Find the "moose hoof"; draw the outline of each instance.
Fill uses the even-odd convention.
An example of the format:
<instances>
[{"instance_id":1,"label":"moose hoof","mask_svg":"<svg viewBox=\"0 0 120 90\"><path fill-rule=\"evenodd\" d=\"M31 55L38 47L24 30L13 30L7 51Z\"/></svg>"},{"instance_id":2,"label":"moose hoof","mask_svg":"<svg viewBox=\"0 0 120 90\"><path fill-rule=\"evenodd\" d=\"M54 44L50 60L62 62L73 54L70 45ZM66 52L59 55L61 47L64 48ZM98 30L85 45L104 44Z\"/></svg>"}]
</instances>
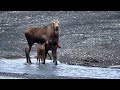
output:
<instances>
[{"instance_id":1,"label":"moose hoof","mask_svg":"<svg viewBox=\"0 0 120 90\"><path fill-rule=\"evenodd\" d=\"M57 65L57 62L55 62L55 65Z\"/></svg>"},{"instance_id":2,"label":"moose hoof","mask_svg":"<svg viewBox=\"0 0 120 90\"><path fill-rule=\"evenodd\" d=\"M28 64L32 64L30 61Z\"/></svg>"},{"instance_id":3,"label":"moose hoof","mask_svg":"<svg viewBox=\"0 0 120 90\"><path fill-rule=\"evenodd\" d=\"M31 61L27 61L28 64L32 64L32 62Z\"/></svg>"},{"instance_id":4,"label":"moose hoof","mask_svg":"<svg viewBox=\"0 0 120 90\"><path fill-rule=\"evenodd\" d=\"M30 65L32 63L30 59L29 61Z\"/></svg>"},{"instance_id":5,"label":"moose hoof","mask_svg":"<svg viewBox=\"0 0 120 90\"><path fill-rule=\"evenodd\" d=\"M54 62L56 66L57 65L57 61L53 61L53 64Z\"/></svg>"},{"instance_id":6,"label":"moose hoof","mask_svg":"<svg viewBox=\"0 0 120 90\"><path fill-rule=\"evenodd\" d=\"M45 62L42 62L42 64L45 64Z\"/></svg>"}]
</instances>

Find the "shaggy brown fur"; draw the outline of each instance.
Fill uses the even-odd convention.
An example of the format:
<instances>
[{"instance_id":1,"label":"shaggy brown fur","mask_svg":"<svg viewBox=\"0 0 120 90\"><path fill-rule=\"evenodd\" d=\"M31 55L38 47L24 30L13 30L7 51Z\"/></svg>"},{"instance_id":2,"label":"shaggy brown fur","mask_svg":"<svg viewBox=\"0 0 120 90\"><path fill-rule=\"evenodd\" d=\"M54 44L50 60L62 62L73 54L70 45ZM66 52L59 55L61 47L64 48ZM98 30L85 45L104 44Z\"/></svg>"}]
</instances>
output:
<instances>
[{"instance_id":1,"label":"shaggy brown fur","mask_svg":"<svg viewBox=\"0 0 120 90\"><path fill-rule=\"evenodd\" d=\"M40 45L39 45L37 49L37 63L39 60L39 64L41 59L41 61L44 61L45 57L45 43L44 43Z\"/></svg>"}]
</instances>

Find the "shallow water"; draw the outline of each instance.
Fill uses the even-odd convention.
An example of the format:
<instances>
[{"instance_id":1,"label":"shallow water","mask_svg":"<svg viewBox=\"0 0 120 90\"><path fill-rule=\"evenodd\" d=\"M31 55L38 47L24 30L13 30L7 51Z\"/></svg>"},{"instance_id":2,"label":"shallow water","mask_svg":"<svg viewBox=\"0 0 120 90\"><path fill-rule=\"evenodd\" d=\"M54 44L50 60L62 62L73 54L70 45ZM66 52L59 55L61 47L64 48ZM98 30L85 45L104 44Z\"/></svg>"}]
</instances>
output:
<instances>
[{"instance_id":1,"label":"shallow water","mask_svg":"<svg viewBox=\"0 0 120 90\"><path fill-rule=\"evenodd\" d=\"M12 77L6 76L0 76L0 79L23 79L21 78Z\"/></svg>"},{"instance_id":2,"label":"shallow water","mask_svg":"<svg viewBox=\"0 0 120 90\"><path fill-rule=\"evenodd\" d=\"M37 63L35 58L32 58L32 64L28 64L24 62L26 62L25 59L24 59L20 58L22 59L17 59L13 60L9 59L1 59L0 62L0 72L13 73L28 74L35 75L52 76L58 76L75 77L81 77L101 79L120 79L120 69L116 68L104 68L94 67L90 67L74 65L69 65L58 62L58 65L56 66L53 64L51 60L46 60L46 64L45 65L41 64L39 64Z\"/></svg>"}]
</instances>

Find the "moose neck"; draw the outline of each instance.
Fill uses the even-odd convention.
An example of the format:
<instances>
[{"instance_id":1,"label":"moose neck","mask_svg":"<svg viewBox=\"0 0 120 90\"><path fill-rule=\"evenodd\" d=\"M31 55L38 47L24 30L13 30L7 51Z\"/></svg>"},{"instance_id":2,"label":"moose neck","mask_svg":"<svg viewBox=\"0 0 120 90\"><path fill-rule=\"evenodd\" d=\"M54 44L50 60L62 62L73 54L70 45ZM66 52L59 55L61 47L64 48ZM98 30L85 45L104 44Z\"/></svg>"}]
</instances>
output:
<instances>
[{"instance_id":1,"label":"moose neck","mask_svg":"<svg viewBox=\"0 0 120 90\"><path fill-rule=\"evenodd\" d=\"M55 33L55 29L53 24L49 24L48 31L50 35L54 35Z\"/></svg>"}]
</instances>

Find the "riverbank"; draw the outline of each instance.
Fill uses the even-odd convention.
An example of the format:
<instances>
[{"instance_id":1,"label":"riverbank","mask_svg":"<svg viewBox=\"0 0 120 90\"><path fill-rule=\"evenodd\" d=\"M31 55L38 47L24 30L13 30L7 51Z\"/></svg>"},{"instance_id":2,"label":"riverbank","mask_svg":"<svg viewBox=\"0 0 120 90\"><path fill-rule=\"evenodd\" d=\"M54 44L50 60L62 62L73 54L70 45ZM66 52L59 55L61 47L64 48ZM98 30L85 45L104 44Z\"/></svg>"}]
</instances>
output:
<instances>
[{"instance_id":1,"label":"riverbank","mask_svg":"<svg viewBox=\"0 0 120 90\"><path fill-rule=\"evenodd\" d=\"M120 65L120 63L119 59L114 59L117 57L113 57L113 55L116 56L116 53L114 51L110 50L108 50L100 48L79 48L75 49L68 49L60 50L60 52L58 52L58 61L61 61L59 62L64 63L72 65L79 65L84 66L99 67L104 67L102 68L106 67L118 65Z\"/></svg>"}]
</instances>

